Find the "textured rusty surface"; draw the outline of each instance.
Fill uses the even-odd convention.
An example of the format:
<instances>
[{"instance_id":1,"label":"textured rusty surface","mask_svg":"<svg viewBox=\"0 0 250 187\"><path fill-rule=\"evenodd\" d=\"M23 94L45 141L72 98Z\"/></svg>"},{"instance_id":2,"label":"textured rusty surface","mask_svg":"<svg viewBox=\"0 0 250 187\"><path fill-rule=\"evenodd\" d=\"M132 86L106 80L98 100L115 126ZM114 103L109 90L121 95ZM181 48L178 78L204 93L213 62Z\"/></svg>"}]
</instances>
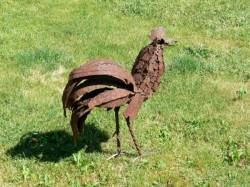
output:
<instances>
[{"instance_id":1,"label":"textured rusty surface","mask_svg":"<svg viewBox=\"0 0 250 187\"><path fill-rule=\"evenodd\" d=\"M163 47L170 44L175 42L174 40L170 40L166 38L165 34L165 30L162 26L151 31L150 39L152 40L152 43L142 49L136 59L133 67L131 72L134 78L137 87L139 91L141 91L144 95L144 100L145 100L152 96L152 95L158 88L160 84L160 81L165 71L165 68L163 54Z\"/></svg>"},{"instance_id":2,"label":"textured rusty surface","mask_svg":"<svg viewBox=\"0 0 250 187\"><path fill-rule=\"evenodd\" d=\"M160 80L164 72L165 68L163 58L163 48L161 45L157 45L154 41L153 43L147 46L141 50L136 60L132 70L132 74L134 78L137 88L145 95L145 99L146 99L151 96L152 96L153 92L155 92L159 86L160 82Z\"/></svg>"},{"instance_id":3,"label":"textured rusty surface","mask_svg":"<svg viewBox=\"0 0 250 187\"><path fill-rule=\"evenodd\" d=\"M90 100L88 104L88 107L92 109L93 108L96 106L100 106L100 105L108 103L118 99L134 95L133 92L123 89L115 88L117 89L111 90L107 90L102 93L101 93L95 97Z\"/></svg>"},{"instance_id":4,"label":"textured rusty surface","mask_svg":"<svg viewBox=\"0 0 250 187\"><path fill-rule=\"evenodd\" d=\"M144 100L144 97L139 94L137 94L133 97L132 97L130 102L129 103L127 108L124 113L124 117L127 119L130 118L128 119L134 120L136 117L142 104Z\"/></svg>"},{"instance_id":5,"label":"textured rusty surface","mask_svg":"<svg viewBox=\"0 0 250 187\"><path fill-rule=\"evenodd\" d=\"M103 104L101 106L106 108L109 109L114 109L118 107L122 106L126 104L130 101L130 97L128 96L126 97L117 99Z\"/></svg>"},{"instance_id":6,"label":"textured rusty surface","mask_svg":"<svg viewBox=\"0 0 250 187\"><path fill-rule=\"evenodd\" d=\"M150 35L151 43L142 49L136 59L131 73L116 63L111 60L103 59L90 61L75 69L70 73L68 82L64 90L62 98L64 113L66 116L66 108L72 109L71 120L71 125L75 142L80 133L84 130L84 124L88 115L94 107L103 107L109 109L114 109L116 114L116 134L119 138L119 126L118 113L120 106L128 105L124 113L132 138L139 155L142 155L133 131L130 121L135 119L143 102L149 98L158 88L165 69L163 58L163 47L172 44L174 40L168 40L165 36L165 30L162 26L153 30ZM120 139L117 137L117 150L120 154Z\"/></svg>"},{"instance_id":7,"label":"textured rusty surface","mask_svg":"<svg viewBox=\"0 0 250 187\"><path fill-rule=\"evenodd\" d=\"M133 78L129 72L116 63L111 60L103 59L99 60L96 60L90 61L78 68L72 71L69 76L69 81L81 78L81 79L86 78L93 76L104 75L116 78L122 81L127 85L132 84L132 86L136 86L135 85Z\"/></svg>"},{"instance_id":8,"label":"textured rusty surface","mask_svg":"<svg viewBox=\"0 0 250 187\"><path fill-rule=\"evenodd\" d=\"M75 69L70 73L68 82L64 90L62 99L63 103L64 111L66 107L67 108L71 108L77 102L79 98L87 94L100 88L112 89L113 88L123 88L127 90L135 92L136 90L136 86L133 78L131 74L126 70L113 61L109 60L101 59L103 60L96 60L90 61L80 67Z\"/></svg>"}]
</instances>

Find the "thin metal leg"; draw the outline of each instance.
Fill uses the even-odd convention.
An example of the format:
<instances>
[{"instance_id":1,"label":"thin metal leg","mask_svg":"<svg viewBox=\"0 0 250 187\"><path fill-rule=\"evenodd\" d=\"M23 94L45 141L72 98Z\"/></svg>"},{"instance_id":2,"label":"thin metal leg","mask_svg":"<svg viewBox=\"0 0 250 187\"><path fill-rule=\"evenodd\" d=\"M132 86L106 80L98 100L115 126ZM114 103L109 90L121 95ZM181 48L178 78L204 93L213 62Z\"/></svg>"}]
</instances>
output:
<instances>
[{"instance_id":1,"label":"thin metal leg","mask_svg":"<svg viewBox=\"0 0 250 187\"><path fill-rule=\"evenodd\" d=\"M135 136L133 128L133 123L132 126L128 117L126 120L127 121L127 125L129 129L132 139L137 151L139 156L143 155L142 154L140 148L140 147Z\"/></svg>"},{"instance_id":2,"label":"thin metal leg","mask_svg":"<svg viewBox=\"0 0 250 187\"><path fill-rule=\"evenodd\" d=\"M120 154L121 152L121 145L120 136L120 132L119 117L119 108L115 108L115 117L116 125L116 129L115 134L116 132L117 147L117 153Z\"/></svg>"},{"instance_id":3,"label":"thin metal leg","mask_svg":"<svg viewBox=\"0 0 250 187\"><path fill-rule=\"evenodd\" d=\"M116 129L113 135L113 136L116 135L117 145L117 153L109 157L107 160L112 160L110 159L116 158L121 155L121 146L120 137L120 133L119 118L119 107L117 108L115 108L115 117L116 125Z\"/></svg>"}]
</instances>

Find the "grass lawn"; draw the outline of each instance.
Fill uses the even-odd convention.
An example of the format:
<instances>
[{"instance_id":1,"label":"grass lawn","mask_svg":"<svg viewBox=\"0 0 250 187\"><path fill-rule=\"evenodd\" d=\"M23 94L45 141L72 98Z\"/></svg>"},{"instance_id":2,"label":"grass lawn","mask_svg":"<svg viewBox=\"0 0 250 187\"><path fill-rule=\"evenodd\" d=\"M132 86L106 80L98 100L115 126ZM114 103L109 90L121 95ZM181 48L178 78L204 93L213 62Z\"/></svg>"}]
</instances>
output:
<instances>
[{"instance_id":1,"label":"grass lawn","mask_svg":"<svg viewBox=\"0 0 250 187\"><path fill-rule=\"evenodd\" d=\"M249 186L250 182L250 6L249 0L150 0L131 0L127 1L117 0L35 0L0 0L0 186L206 186ZM114 112L108 112L102 109L97 109L88 117L84 136L82 136L77 146L73 146L72 135L68 118L63 117L61 96L70 71L90 59L103 58L111 58L130 70L140 49L149 43L148 34L155 26L164 26L168 32L168 36L178 40L178 45L166 49L164 56L167 69L158 92L144 104L135 123L136 133L144 154L142 158L135 161L136 153L124 120L121 121L122 149L132 154L109 161L105 160L116 151L115 139L112 135L115 129Z\"/></svg>"}]
</instances>

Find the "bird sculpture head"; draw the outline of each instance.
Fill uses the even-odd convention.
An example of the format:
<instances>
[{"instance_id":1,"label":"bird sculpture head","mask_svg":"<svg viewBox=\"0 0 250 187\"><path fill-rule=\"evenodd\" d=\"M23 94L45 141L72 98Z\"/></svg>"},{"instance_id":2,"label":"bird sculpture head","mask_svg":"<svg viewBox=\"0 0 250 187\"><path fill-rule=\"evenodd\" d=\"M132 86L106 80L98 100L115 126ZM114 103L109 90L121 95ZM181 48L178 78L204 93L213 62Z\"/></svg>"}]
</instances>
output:
<instances>
[{"instance_id":1,"label":"bird sculpture head","mask_svg":"<svg viewBox=\"0 0 250 187\"><path fill-rule=\"evenodd\" d=\"M159 44L165 46L170 46L174 45L177 41L174 39L166 38L166 31L164 27L158 27L152 30L150 36L149 34L150 39L154 42L153 43Z\"/></svg>"}]
</instances>

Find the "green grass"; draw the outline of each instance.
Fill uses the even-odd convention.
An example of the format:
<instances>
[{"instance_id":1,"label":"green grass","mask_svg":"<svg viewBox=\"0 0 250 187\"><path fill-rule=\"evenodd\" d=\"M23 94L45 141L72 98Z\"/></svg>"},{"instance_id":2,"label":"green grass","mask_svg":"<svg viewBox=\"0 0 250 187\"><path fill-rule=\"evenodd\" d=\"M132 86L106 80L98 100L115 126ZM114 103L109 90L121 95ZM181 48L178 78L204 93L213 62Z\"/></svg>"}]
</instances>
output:
<instances>
[{"instance_id":1,"label":"green grass","mask_svg":"<svg viewBox=\"0 0 250 187\"><path fill-rule=\"evenodd\" d=\"M0 0L0 149L0 186L206 186L248 186L250 182L250 36L250 4L248 0L235 1L231 0L176 0L146 1L140 0L118 1L45 0L41 1L19 0ZM85 135L81 137L78 146L74 146L68 118L63 118L61 96L70 71L90 59L101 58L111 58L126 68L131 69L134 60L140 49L149 43L148 35L151 29L160 25L166 27L169 36L178 40L178 45L165 50L165 61L167 69L158 92L144 104L135 123L136 132L144 153L141 159L134 161L136 154L124 120L121 120L122 130L122 149L132 154L109 161L105 160L115 152L115 139L111 137L115 129L114 112L96 109L87 120Z\"/></svg>"}]
</instances>

